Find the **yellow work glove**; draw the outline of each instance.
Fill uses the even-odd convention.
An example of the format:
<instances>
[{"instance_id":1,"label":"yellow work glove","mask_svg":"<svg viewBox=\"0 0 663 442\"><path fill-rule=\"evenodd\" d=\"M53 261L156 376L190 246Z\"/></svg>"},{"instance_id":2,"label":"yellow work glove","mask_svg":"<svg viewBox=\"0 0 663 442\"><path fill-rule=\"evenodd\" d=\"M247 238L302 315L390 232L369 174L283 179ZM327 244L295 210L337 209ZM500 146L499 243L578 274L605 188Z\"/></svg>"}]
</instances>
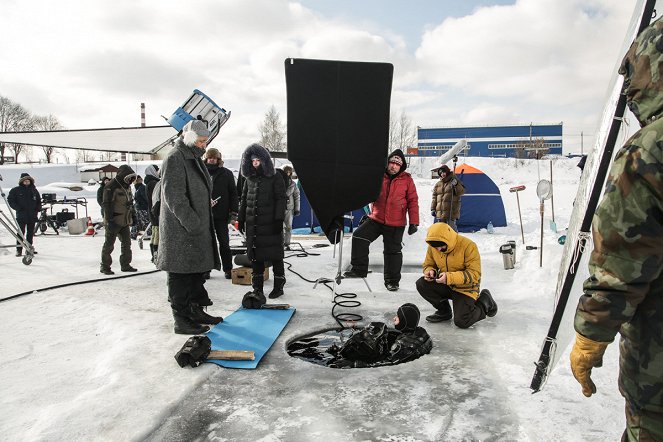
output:
<instances>
[{"instance_id":1,"label":"yellow work glove","mask_svg":"<svg viewBox=\"0 0 663 442\"><path fill-rule=\"evenodd\" d=\"M600 367L602 364L602 358L609 342L599 342L589 339L576 332L576 340L570 355L570 361L572 372L575 378L580 384L582 388L582 392L587 398L596 392L596 387L591 378L591 371L593 367Z\"/></svg>"}]
</instances>

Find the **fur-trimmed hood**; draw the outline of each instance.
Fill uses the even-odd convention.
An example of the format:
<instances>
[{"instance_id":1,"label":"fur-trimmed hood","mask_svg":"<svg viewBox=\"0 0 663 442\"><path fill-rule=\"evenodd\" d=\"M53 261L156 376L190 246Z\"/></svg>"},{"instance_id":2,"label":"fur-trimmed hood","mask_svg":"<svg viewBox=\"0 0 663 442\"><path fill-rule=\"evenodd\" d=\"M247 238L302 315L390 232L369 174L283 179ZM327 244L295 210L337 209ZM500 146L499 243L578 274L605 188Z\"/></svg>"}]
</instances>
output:
<instances>
[{"instance_id":1,"label":"fur-trimmed hood","mask_svg":"<svg viewBox=\"0 0 663 442\"><path fill-rule=\"evenodd\" d=\"M275 173L275 167L268 151L261 145L254 143L246 148L242 155L240 170L244 177L248 177L256 174L256 170L253 168L251 160L252 156L256 156L260 159L263 173L266 177L272 177Z\"/></svg>"},{"instance_id":2,"label":"fur-trimmed hood","mask_svg":"<svg viewBox=\"0 0 663 442\"><path fill-rule=\"evenodd\" d=\"M29 185L33 186L35 185L35 181L33 177L26 173L22 173L19 179L18 184L20 186L22 186L23 181L27 179L30 180L31 184Z\"/></svg>"}]
</instances>

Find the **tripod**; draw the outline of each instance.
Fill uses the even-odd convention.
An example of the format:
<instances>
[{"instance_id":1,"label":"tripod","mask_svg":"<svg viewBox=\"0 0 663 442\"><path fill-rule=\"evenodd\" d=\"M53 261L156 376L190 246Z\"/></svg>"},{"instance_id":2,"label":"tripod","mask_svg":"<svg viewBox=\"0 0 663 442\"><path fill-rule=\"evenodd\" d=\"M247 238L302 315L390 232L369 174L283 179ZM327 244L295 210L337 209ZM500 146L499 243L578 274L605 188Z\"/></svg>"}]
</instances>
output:
<instances>
[{"instance_id":1,"label":"tripod","mask_svg":"<svg viewBox=\"0 0 663 442\"><path fill-rule=\"evenodd\" d=\"M56 225L52 219L48 216L46 207L41 209L40 217L37 221L35 227L35 232L39 231L42 235L47 233L48 227L51 227L54 231L56 235L60 235Z\"/></svg>"}]
</instances>

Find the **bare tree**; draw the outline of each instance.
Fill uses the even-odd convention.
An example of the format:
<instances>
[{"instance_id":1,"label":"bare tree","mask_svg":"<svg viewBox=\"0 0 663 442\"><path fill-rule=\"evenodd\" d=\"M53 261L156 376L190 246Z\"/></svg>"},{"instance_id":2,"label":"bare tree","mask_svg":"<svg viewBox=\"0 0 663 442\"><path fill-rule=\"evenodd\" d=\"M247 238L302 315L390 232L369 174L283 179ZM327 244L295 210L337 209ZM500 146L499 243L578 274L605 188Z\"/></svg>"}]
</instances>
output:
<instances>
[{"instance_id":1,"label":"bare tree","mask_svg":"<svg viewBox=\"0 0 663 442\"><path fill-rule=\"evenodd\" d=\"M30 114L24 107L6 97L0 96L0 131L5 132L13 132L23 130L28 130L25 126L29 126ZM18 155L23 147L23 145L19 145L0 143L0 165L4 164L4 159L5 149L8 148L13 152L15 156L14 160L18 163Z\"/></svg>"},{"instance_id":2,"label":"bare tree","mask_svg":"<svg viewBox=\"0 0 663 442\"><path fill-rule=\"evenodd\" d=\"M34 122L34 126L35 130L50 131L64 129L58 118L50 114L47 116L36 116L33 118ZM55 148L51 146L41 146L42 152L44 153L47 163L51 163L55 152Z\"/></svg>"},{"instance_id":3,"label":"bare tree","mask_svg":"<svg viewBox=\"0 0 663 442\"><path fill-rule=\"evenodd\" d=\"M400 116L397 117L393 112L390 116L389 135L389 143L390 151L396 149L400 149L405 152L408 147L414 147L416 144L417 137L415 128L412 123L411 119L407 115L404 110L401 110Z\"/></svg>"},{"instance_id":4,"label":"bare tree","mask_svg":"<svg viewBox=\"0 0 663 442\"><path fill-rule=\"evenodd\" d=\"M285 151L287 147L286 140L285 129L280 119L280 116L273 104L265 115L265 118L263 122L259 127L261 138L261 145L270 151Z\"/></svg>"}]
</instances>

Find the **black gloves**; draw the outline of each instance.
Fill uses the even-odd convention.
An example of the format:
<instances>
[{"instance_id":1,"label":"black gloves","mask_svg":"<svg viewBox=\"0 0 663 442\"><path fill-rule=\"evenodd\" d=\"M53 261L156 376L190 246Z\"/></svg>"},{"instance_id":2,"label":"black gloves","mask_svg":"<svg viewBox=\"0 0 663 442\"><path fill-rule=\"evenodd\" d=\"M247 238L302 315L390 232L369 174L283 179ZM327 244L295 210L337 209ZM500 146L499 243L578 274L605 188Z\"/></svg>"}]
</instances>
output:
<instances>
[{"instance_id":1,"label":"black gloves","mask_svg":"<svg viewBox=\"0 0 663 442\"><path fill-rule=\"evenodd\" d=\"M451 180L451 185L455 187L458 183L458 182L455 178Z\"/></svg>"},{"instance_id":2,"label":"black gloves","mask_svg":"<svg viewBox=\"0 0 663 442\"><path fill-rule=\"evenodd\" d=\"M435 217L436 215L436 211L434 210L431 211L431 216Z\"/></svg>"},{"instance_id":3,"label":"black gloves","mask_svg":"<svg viewBox=\"0 0 663 442\"><path fill-rule=\"evenodd\" d=\"M418 228L418 226L414 224L410 224L408 230L408 235L412 235L417 232Z\"/></svg>"},{"instance_id":4,"label":"black gloves","mask_svg":"<svg viewBox=\"0 0 663 442\"><path fill-rule=\"evenodd\" d=\"M294 211L294 216L298 216L300 215L300 211Z\"/></svg>"}]
</instances>

